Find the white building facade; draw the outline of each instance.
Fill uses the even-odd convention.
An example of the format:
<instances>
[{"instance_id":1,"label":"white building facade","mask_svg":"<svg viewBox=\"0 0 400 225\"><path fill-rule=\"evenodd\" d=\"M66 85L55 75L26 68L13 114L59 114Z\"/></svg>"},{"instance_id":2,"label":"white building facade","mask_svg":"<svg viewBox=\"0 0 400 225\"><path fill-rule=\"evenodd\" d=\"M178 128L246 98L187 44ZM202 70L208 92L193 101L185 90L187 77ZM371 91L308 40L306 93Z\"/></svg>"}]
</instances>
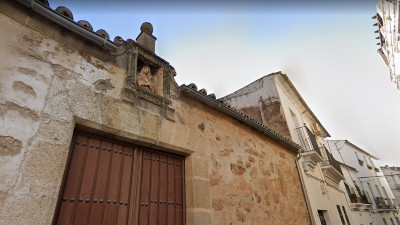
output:
<instances>
[{"instance_id":1,"label":"white building facade","mask_svg":"<svg viewBox=\"0 0 400 225\"><path fill-rule=\"evenodd\" d=\"M356 224L371 225L369 224L380 225L400 225L398 211L393 202L394 198L393 194L381 170L376 166L374 161L379 159L346 140L326 140L326 146L327 148L337 160L341 162L343 172L345 179L343 183L343 187L346 191L346 197L350 204L352 217Z\"/></svg>"},{"instance_id":2,"label":"white building facade","mask_svg":"<svg viewBox=\"0 0 400 225\"><path fill-rule=\"evenodd\" d=\"M263 77L256 81L221 99L233 107L246 114L297 143L302 147L302 152L299 153L298 166L300 176L303 182L303 188L308 206L309 213L313 219L312 223L318 225L346 225L355 224L352 219L350 213L350 208L343 190L341 189L340 184L344 178L339 164L326 149L324 146L324 139L330 136L326 130L307 105L286 75L280 72L278 72Z\"/></svg>"},{"instance_id":3,"label":"white building facade","mask_svg":"<svg viewBox=\"0 0 400 225\"><path fill-rule=\"evenodd\" d=\"M386 64L389 70L390 76L391 81L395 83L400 90L400 50L399 33L400 29L399 24L399 0L379 0L377 7L377 14L373 18L377 20L374 25L378 28L375 32L379 36L375 38L378 39L377 45L379 45L378 53L379 53Z\"/></svg>"},{"instance_id":4,"label":"white building facade","mask_svg":"<svg viewBox=\"0 0 400 225\"><path fill-rule=\"evenodd\" d=\"M385 166L380 168L383 173L384 174L386 179L395 198L394 203L398 209L399 207L400 209L400 167L394 167L396 166L390 167L387 165Z\"/></svg>"}]
</instances>

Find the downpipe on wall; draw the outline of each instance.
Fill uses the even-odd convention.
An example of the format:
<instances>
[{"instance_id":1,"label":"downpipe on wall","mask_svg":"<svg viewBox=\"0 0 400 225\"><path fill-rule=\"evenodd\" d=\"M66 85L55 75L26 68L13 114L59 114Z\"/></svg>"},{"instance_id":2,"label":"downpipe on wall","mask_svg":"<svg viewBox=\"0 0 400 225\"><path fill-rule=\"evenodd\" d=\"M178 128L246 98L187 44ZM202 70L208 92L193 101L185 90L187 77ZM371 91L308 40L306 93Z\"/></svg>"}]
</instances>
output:
<instances>
[{"instance_id":1,"label":"downpipe on wall","mask_svg":"<svg viewBox=\"0 0 400 225\"><path fill-rule=\"evenodd\" d=\"M311 225L316 225L312 212L311 203L310 205L309 198L307 192L307 190L304 182L304 178L302 173L301 168L299 161L303 156L302 156L300 152L299 155L296 159L296 164L300 179L302 188L305 199L306 204L308 213L310 219Z\"/></svg>"}]
</instances>

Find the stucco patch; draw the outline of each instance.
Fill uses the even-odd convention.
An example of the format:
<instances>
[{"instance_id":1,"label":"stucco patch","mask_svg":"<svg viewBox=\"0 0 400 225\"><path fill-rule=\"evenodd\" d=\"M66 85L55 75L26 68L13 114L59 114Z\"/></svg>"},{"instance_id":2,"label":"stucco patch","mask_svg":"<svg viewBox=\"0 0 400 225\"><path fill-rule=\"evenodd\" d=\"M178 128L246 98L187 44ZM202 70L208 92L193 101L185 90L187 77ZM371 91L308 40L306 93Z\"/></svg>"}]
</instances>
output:
<instances>
[{"instance_id":1,"label":"stucco patch","mask_svg":"<svg viewBox=\"0 0 400 225\"><path fill-rule=\"evenodd\" d=\"M12 156L16 155L20 153L22 148L22 142L19 140L9 136L0 136L0 147L1 151L0 152L0 156Z\"/></svg>"},{"instance_id":2,"label":"stucco patch","mask_svg":"<svg viewBox=\"0 0 400 225\"><path fill-rule=\"evenodd\" d=\"M220 200L216 200L218 201L213 201L212 206L214 210L218 211L222 211L224 207L224 205L222 201Z\"/></svg>"},{"instance_id":3,"label":"stucco patch","mask_svg":"<svg viewBox=\"0 0 400 225\"><path fill-rule=\"evenodd\" d=\"M98 80L93 84L96 91L101 92L108 92L106 91L114 88L114 87L110 80L111 79L101 79L99 80Z\"/></svg>"},{"instance_id":4,"label":"stucco patch","mask_svg":"<svg viewBox=\"0 0 400 225\"><path fill-rule=\"evenodd\" d=\"M0 111L14 111L18 112L20 116L26 117L31 119L35 121L38 120L38 114L32 110L26 107L21 106L13 102L6 101L5 103L1 104L0 105Z\"/></svg>"},{"instance_id":5,"label":"stucco patch","mask_svg":"<svg viewBox=\"0 0 400 225\"><path fill-rule=\"evenodd\" d=\"M14 81L12 87L14 91L23 93L29 95L34 96L32 97L37 97L37 95L33 88L25 83L21 81Z\"/></svg>"},{"instance_id":6,"label":"stucco patch","mask_svg":"<svg viewBox=\"0 0 400 225\"><path fill-rule=\"evenodd\" d=\"M259 153L253 149L251 148L247 148L249 149L245 149L245 152L256 157L260 157L261 156L260 153Z\"/></svg>"},{"instance_id":7,"label":"stucco patch","mask_svg":"<svg viewBox=\"0 0 400 225\"><path fill-rule=\"evenodd\" d=\"M246 172L246 168L241 165L235 164L236 163L231 163L231 170L234 175L242 175Z\"/></svg>"},{"instance_id":8,"label":"stucco patch","mask_svg":"<svg viewBox=\"0 0 400 225\"><path fill-rule=\"evenodd\" d=\"M255 158L249 155L248 160L253 163L255 162Z\"/></svg>"},{"instance_id":9,"label":"stucco patch","mask_svg":"<svg viewBox=\"0 0 400 225\"><path fill-rule=\"evenodd\" d=\"M106 70L106 69L101 63L101 61L97 62L95 61L97 60L92 60L91 56L87 55L85 52L81 51L79 51L79 53L86 61L94 66L99 69Z\"/></svg>"},{"instance_id":10,"label":"stucco patch","mask_svg":"<svg viewBox=\"0 0 400 225\"><path fill-rule=\"evenodd\" d=\"M237 219L238 221L243 222L245 221L245 216L242 212L238 211L236 213Z\"/></svg>"},{"instance_id":11,"label":"stucco patch","mask_svg":"<svg viewBox=\"0 0 400 225\"><path fill-rule=\"evenodd\" d=\"M203 132L204 132L205 127L204 123L200 123L198 126L199 129Z\"/></svg>"},{"instance_id":12,"label":"stucco patch","mask_svg":"<svg viewBox=\"0 0 400 225\"><path fill-rule=\"evenodd\" d=\"M35 76L37 75L37 72L34 70L28 68L22 67L18 67L17 72L19 72L19 73L34 77Z\"/></svg>"},{"instance_id":13,"label":"stucco patch","mask_svg":"<svg viewBox=\"0 0 400 225\"><path fill-rule=\"evenodd\" d=\"M225 150L221 150L219 154L221 156L227 156L234 150L227 149L223 149Z\"/></svg>"}]
</instances>

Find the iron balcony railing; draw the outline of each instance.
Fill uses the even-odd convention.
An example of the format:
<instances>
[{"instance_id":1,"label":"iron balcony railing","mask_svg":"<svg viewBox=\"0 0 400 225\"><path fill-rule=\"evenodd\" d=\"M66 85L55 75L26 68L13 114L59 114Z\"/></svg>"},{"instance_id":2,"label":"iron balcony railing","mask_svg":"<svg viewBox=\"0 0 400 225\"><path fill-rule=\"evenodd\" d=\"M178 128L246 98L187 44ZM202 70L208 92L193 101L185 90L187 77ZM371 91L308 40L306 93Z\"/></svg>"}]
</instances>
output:
<instances>
[{"instance_id":1,"label":"iron balcony railing","mask_svg":"<svg viewBox=\"0 0 400 225\"><path fill-rule=\"evenodd\" d=\"M394 209L395 207L395 206L390 198L385 198L386 202L390 209Z\"/></svg>"},{"instance_id":2,"label":"iron balcony railing","mask_svg":"<svg viewBox=\"0 0 400 225\"><path fill-rule=\"evenodd\" d=\"M316 151L322 158L322 155L320 149L318 145L315 137L309 129L305 126L297 128L295 130L296 134L297 133L300 143L300 144L302 147L303 151Z\"/></svg>"},{"instance_id":3,"label":"iron balcony railing","mask_svg":"<svg viewBox=\"0 0 400 225\"><path fill-rule=\"evenodd\" d=\"M386 203L385 199L382 197L375 197L375 201L378 209L389 209L389 207Z\"/></svg>"},{"instance_id":4,"label":"iron balcony railing","mask_svg":"<svg viewBox=\"0 0 400 225\"><path fill-rule=\"evenodd\" d=\"M378 209L394 209L395 207L392 202L391 199L387 198L386 199L382 197L375 197L375 201Z\"/></svg>"},{"instance_id":5,"label":"iron balcony railing","mask_svg":"<svg viewBox=\"0 0 400 225\"><path fill-rule=\"evenodd\" d=\"M343 173L341 169L340 165L333 156L332 154L327 151L325 147L323 147L328 158L329 159L322 163L322 164L326 166L326 165L330 165L334 167L339 173L343 175Z\"/></svg>"}]
</instances>

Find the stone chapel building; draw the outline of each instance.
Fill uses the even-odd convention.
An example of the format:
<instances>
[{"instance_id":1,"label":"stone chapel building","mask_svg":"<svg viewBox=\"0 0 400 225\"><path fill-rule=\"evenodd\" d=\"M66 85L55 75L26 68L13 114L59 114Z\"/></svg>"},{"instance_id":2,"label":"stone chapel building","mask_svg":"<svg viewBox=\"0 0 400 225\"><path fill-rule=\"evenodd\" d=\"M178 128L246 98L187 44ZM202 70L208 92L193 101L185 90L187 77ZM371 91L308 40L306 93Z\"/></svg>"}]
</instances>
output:
<instances>
[{"instance_id":1,"label":"stone chapel building","mask_svg":"<svg viewBox=\"0 0 400 225\"><path fill-rule=\"evenodd\" d=\"M155 54L155 40L152 24L144 23L136 41L117 37L112 42L104 29L95 32L88 21L74 21L72 13L66 7L50 8L47 1L23 0L5 0L0 2L0 143L0 225L34 224L38 225L57 224L158 224L217 225L246 224L308 225L310 221L298 172L295 162L300 146L244 114L237 111L204 90L198 90L195 84L179 86L174 79L176 72L168 62Z\"/></svg>"}]
</instances>

